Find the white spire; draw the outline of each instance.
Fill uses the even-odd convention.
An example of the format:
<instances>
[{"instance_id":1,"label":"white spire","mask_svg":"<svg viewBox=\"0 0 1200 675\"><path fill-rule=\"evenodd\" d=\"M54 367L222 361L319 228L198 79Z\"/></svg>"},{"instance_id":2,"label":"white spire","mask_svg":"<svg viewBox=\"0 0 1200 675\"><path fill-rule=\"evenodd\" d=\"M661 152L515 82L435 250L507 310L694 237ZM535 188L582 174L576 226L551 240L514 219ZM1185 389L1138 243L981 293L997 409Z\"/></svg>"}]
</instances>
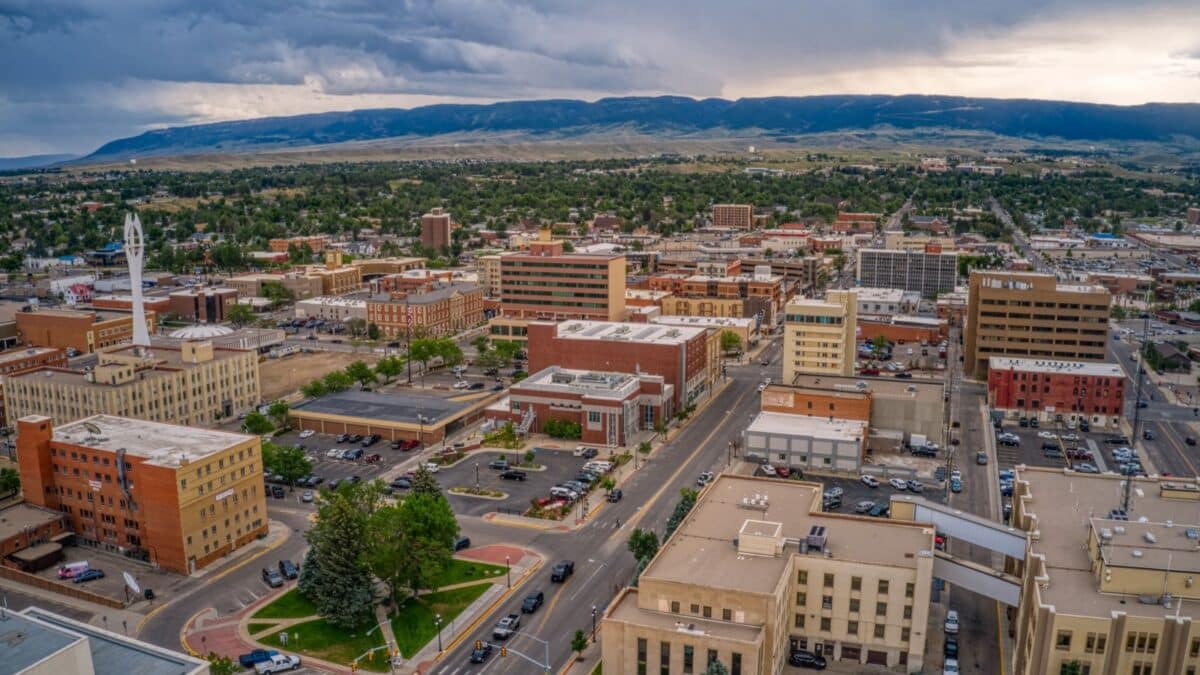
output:
<instances>
[{"instance_id":1,"label":"white spire","mask_svg":"<svg viewBox=\"0 0 1200 675\"><path fill-rule=\"evenodd\" d=\"M142 292L142 273L144 257L144 249L143 234L140 220L136 213L127 213L124 224L124 249L128 264L132 298L133 322L133 344L139 346L150 347L150 339L146 323L143 297Z\"/></svg>"}]
</instances>

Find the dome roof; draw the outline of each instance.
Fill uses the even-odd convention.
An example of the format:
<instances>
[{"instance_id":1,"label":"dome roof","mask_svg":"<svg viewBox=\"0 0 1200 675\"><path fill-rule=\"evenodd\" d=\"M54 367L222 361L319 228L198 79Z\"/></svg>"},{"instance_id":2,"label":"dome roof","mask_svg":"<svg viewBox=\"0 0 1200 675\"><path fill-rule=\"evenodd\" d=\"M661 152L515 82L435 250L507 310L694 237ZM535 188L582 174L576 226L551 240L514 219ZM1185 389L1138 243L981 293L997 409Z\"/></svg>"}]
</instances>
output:
<instances>
[{"instance_id":1,"label":"dome roof","mask_svg":"<svg viewBox=\"0 0 1200 675\"><path fill-rule=\"evenodd\" d=\"M204 339L208 339L228 335L234 332L231 328L214 324L198 324L189 326L173 331L168 335L172 338L189 340Z\"/></svg>"}]
</instances>

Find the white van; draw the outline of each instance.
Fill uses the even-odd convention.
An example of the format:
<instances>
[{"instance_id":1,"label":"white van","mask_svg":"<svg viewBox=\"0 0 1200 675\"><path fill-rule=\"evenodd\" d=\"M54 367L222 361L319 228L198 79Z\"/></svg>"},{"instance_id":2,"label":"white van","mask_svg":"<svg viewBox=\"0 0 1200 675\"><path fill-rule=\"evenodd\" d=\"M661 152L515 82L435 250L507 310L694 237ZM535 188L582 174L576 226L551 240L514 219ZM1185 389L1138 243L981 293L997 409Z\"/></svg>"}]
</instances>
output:
<instances>
[{"instance_id":1,"label":"white van","mask_svg":"<svg viewBox=\"0 0 1200 675\"><path fill-rule=\"evenodd\" d=\"M71 579L88 570L90 566L88 561L78 561L65 564L58 569L58 577L61 579Z\"/></svg>"}]
</instances>

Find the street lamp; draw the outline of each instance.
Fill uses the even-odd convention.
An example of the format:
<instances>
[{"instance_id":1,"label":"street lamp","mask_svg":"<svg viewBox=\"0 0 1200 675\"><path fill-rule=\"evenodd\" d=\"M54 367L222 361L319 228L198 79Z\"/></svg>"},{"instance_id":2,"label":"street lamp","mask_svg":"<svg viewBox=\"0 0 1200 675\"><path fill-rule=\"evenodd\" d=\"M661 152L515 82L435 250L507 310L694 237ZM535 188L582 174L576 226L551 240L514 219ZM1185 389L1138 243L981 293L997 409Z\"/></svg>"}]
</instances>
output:
<instances>
[{"instance_id":1,"label":"street lamp","mask_svg":"<svg viewBox=\"0 0 1200 675\"><path fill-rule=\"evenodd\" d=\"M442 622L442 618L440 614L436 614L434 620L437 631L438 641L438 650L440 654L443 651L441 638L440 627Z\"/></svg>"},{"instance_id":2,"label":"street lamp","mask_svg":"<svg viewBox=\"0 0 1200 675\"><path fill-rule=\"evenodd\" d=\"M479 464L477 461L474 465L475 471L475 485L477 491L480 487L479 470Z\"/></svg>"},{"instance_id":3,"label":"street lamp","mask_svg":"<svg viewBox=\"0 0 1200 675\"><path fill-rule=\"evenodd\" d=\"M428 420L424 415L418 414L417 416L420 427L419 438L419 452L424 451L424 426Z\"/></svg>"},{"instance_id":4,"label":"street lamp","mask_svg":"<svg viewBox=\"0 0 1200 675\"><path fill-rule=\"evenodd\" d=\"M595 625L597 612L597 608L594 604L591 609L592 628L591 629L591 638L594 643L595 640Z\"/></svg>"},{"instance_id":5,"label":"street lamp","mask_svg":"<svg viewBox=\"0 0 1200 675\"><path fill-rule=\"evenodd\" d=\"M505 557L506 563L506 573L507 587L511 589L511 575L510 556L506 555Z\"/></svg>"}]
</instances>

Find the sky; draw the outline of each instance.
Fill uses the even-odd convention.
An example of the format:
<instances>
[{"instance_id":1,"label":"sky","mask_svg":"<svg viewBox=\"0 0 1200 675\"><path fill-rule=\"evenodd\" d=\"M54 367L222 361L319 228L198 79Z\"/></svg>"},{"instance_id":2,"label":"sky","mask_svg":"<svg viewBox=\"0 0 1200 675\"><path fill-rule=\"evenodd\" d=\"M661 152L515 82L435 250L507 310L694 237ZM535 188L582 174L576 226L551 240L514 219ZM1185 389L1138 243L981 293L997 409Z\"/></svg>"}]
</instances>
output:
<instances>
[{"instance_id":1,"label":"sky","mask_svg":"<svg viewBox=\"0 0 1200 675\"><path fill-rule=\"evenodd\" d=\"M1149 102L1200 102L1200 2L1095 0L959 2L927 0L187 0L0 0L0 156L90 152L105 142L156 128L245 118L379 107L413 107L432 103L667 94L726 98L828 94L927 94L1070 100L1128 105Z\"/></svg>"}]
</instances>

